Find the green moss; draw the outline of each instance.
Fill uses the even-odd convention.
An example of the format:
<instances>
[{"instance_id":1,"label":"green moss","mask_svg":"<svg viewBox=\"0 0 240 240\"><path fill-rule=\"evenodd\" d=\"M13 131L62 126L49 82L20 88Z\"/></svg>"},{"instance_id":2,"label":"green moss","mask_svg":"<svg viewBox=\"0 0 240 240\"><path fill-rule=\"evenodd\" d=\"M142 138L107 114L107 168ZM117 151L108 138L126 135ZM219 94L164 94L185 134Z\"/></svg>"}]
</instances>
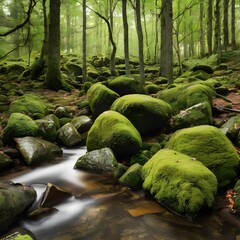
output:
<instances>
[{"instance_id":1,"label":"green moss","mask_svg":"<svg viewBox=\"0 0 240 240\"><path fill-rule=\"evenodd\" d=\"M29 117L26 115L19 113L12 113L7 123L7 126L4 128L3 133L3 142L6 144L14 144L14 138L16 137L35 136L37 135L38 127L36 123Z\"/></svg>"},{"instance_id":2,"label":"green moss","mask_svg":"<svg viewBox=\"0 0 240 240\"><path fill-rule=\"evenodd\" d=\"M96 117L106 110L109 110L112 104L119 96L118 94L107 87L100 83L95 83L87 92L87 99L88 99L91 110L94 116L95 117Z\"/></svg>"},{"instance_id":3,"label":"green moss","mask_svg":"<svg viewBox=\"0 0 240 240\"><path fill-rule=\"evenodd\" d=\"M121 96L128 94L140 93L140 83L137 79L132 76L129 76L123 75L112 79L108 80L108 87L117 93Z\"/></svg>"},{"instance_id":4,"label":"green moss","mask_svg":"<svg viewBox=\"0 0 240 240\"><path fill-rule=\"evenodd\" d=\"M119 180L120 183L128 187L129 188L136 190L136 189L140 189L142 185L142 177L141 179L142 173L142 166L140 164L136 163L134 165L130 166L127 170L121 177Z\"/></svg>"},{"instance_id":5,"label":"green moss","mask_svg":"<svg viewBox=\"0 0 240 240\"><path fill-rule=\"evenodd\" d=\"M197 159L203 163L207 167L216 175L220 187L225 186L230 183L233 178L236 177L237 166L239 165L239 157L234 147L230 141L218 128L211 126L205 125L201 125L203 126L198 126L179 130L173 134L166 146L166 147L185 154Z\"/></svg>"},{"instance_id":6,"label":"green moss","mask_svg":"<svg viewBox=\"0 0 240 240\"><path fill-rule=\"evenodd\" d=\"M164 100L172 106L172 110L175 114L183 110L201 102L208 101L212 107L212 97L214 93L213 89L206 85L207 84L195 83L191 83L187 84L182 84L176 87L169 89L164 90L160 92L157 94L157 98Z\"/></svg>"},{"instance_id":7,"label":"green moss","mask_svg":"<svg viewBox=\"0 0 240 240\"><path fill-rule=\"evenodd\" d=\"M157 152L143 167L143 177L144 181L143 185L144 189L149 191L158 201L175 211L188 216L193 217L204 207L210 207L214 204L214 199L217 189L217 180L213 173L204 166L201 162L194 160L188 156L172 150L165 149Z\"/></svg>"},{"instance_id":8,"label":"green moss","mask_svg":"<svg viewBox=\"0 0 240 240\"><path fill-rule=\"evenodd\" d=\"M112 104L111 109L121 113L123 115L129 119L141 134L148 134L155 133L160 130L164 128L167 124L171 116L171 106L166 102L159 99L153 98L153 97L141 94L129 94L119 98Z\"/></svg>"},{"instance_id":9,"label":"green moss","mask_svg":"<svg viewBox=\"0 0 240 240\"><path fill-rule=\"evenodd\" d=\"M119 113L114 111L106 111L99 116L95 121L88 133L87 142L87 147L88 151L90 151L101 148L108 147L112 149L116 157L124 157L131 156L137 153L141 149L142 145L142 140L140 134L128 119Z\"/></svg>"},{"instance_id":10,"label":"green moss","mask_svg":"<svg viewBox=\"0 0 240 240\"><path fill-rule=\"evenodd\" d=\"M35 118L41 118L45 116L48 112L48 107L47 103L43 101L40 97L34 94L26 94L13 101L10 105L10 107L9 112L13 113L14 112L26 114L32 118L35 116Z\"/></svg>"}]
</instances>

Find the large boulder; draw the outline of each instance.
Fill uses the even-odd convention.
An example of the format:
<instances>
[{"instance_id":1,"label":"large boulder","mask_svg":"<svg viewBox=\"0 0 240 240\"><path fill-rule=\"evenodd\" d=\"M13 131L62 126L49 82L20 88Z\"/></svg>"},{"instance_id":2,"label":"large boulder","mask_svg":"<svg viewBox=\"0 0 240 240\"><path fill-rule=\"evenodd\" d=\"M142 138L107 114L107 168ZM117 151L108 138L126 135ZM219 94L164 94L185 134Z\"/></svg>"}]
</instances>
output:
<instances>
[{"instance_id":1,"label":"large boulder","mask_svg":"<svg viewBox=\"0 0 240 240\"><path fill-rule=\"evenodd\" d=\"M112 79L108 80L108 87L117 93L121 96L128 94L129 94L141 93L140 82L132 76L129 76L123 75Z\"/></svg>"},{"instance_id":2,"label":"large boulder","mask_svg":"<svg viewBox=\"0 0 240 240\"><path fill-rule=\"evenodd\" d=\"M239 157L234 147L228 138L217 128L213 126L205 125L182 129L175 132L167 143L166 147L173 150L183 153L199 160L216 175L218 181L219 187L223 187L230 183L237 174L237 167L239 164Z\"/></svg>"},{"instance_id":3,"label":"large boulder","mask_svg":"<svg viewBox=\"0 0 240 240\"><path fill-rule=\"evenodd\" d=\"M113 172L114 168L117 167L118 163L114 155L114 154L110 148L101 148L103 149L94 150L87 153L79 158L75 164L74 168L76 168L98 173L105 172Z\"/></svg>"},{"instance_id":4,"label":"large boulder","mask_svg":"<svg viewBox=\"0 0 240 240\"><path fill-rule=\"evenodd\" d=\"M118 94L107 87L100 83L95 83L97 84L92 85L87 92L87 98L89 102L90 107L94 117L96 117L106 110L109 110L112 104L119 96Z\"/></svg>"},{"instance_id":5,"label":"large boulder","mask_svg":"<svg viewBox=\"0 0 240 240\"><path fill-rule=\"evenodd\" d=\"M51 160L58 156L62 154L62 149L58 146L52 143L42 139L33 137L24 137L22 138L16 138L15 140L17 144L17 148L20 153L23 157L23 158L28 165L39 164L45 161Z\"/></svg>"},{"instance_id":6,"label":"large boulder","mask_svg":"<svg viewBox=\"0 0 240 240\"><path fill-rule=\"evenodd\" d=\"M48 112L48 104L35 94L26 94L22 96L13 101L10 105L9 112L13 113L17 112L18 113L23 113L31 117L32 118L36 119L44 117Z\"/></svg>"},{"instance_id":7,"label":"large boulder","mask_svg":"<svg viewBox=\"0 0 240 240\"><path fill-rule=\"evenodd\" d=\"M206 101L212 106L212 98L214 94L214 90L208 86L204 84L199 83L193 84L195 83L191 83L189 84L182 84L176 87L168 89L158 92L157 97L158 98L163 100L170 104L172 106L172 110L174 114L176 114L180 112L180 111L190 107L196 104Z\"/></svg>"},{"instance_id":8,"label":"large boulder","mask_svg":"<svg viewBox=\"0 0 240 240\"><path fill-rule=\"evenodd\" d=\"M0 181L0 223L1 229L0 227L0 232L7 230L10 225L15 222L26 209L31 206L31 204L35 201L36 195L36 193L34 189L25 185L17 184L12 183L14 182L6 181L2 181L4 180Z\"/></svg>"},{"instance_id":9,"label":"large boulder","mask_svg":"<svg viewBox=\"0 0 240 240\"><path fill-rule=\"evenodd\" d=\"M148 134L155 133L160 130L164 128L167 124L171 116L171 106L163 100L157 99L150 96L139 94L130 94L121 97L114 101L113 105L111 106L111 110L117 111L129 119L136 128L141 134Z\"/></svg>"},{"instance_id":10,"label":"large boulder","mask_svg":"<svg viewBox=\"0 0 240 240\"><path fill-rule=\"evenodd\" d=\"M95 121L88 133L86 145L87 145L87 150L90 151L107 147L111 148L113 150L114 154L117 158L129 157L137 153L141 149L142 145L142 140L140 134L130 121L124 116L117 112L113 111L106 111L100 115Z\"/></svg>"},{"instance_id":11,"label":"large boulder","mask_svg":"<svg viewBox=\"0 0 240 240\"><path fill-rule=\"evenodd\" d=\"M143 181L143 188L151 193L157 201L158 201L169 208L183 215L193 218L199 213L199 211L206 207L212 207L217 189L217 180L213 173L200 162L184 154L168 149L164 149L159 151L144 165L142 171Z\"/></svg>"},{"instance_id":12,"label":"large boulder","mask_svg":"<svg viewBox=\"0 0 240 240\"><path fill-rule=\"evenodd\" d=\"M4 128L2 138L3 136L3 142L6 144L14 144L14 138L19 137L31 136L35 136L37 135L38 127L36 123L28 116L24 114L20 113L12 113L9 119L8 118L7 126Z\"/></svg>"},{"instance_id":13,"label":"large boulder","mask_svg":"<svg viewBox=\"0 0 240 240\"><path fill-rule=\"evenodd\" d=\"M175 130L179 129L184 128L201 125L211 125L213 121L212 114L212 109L208 102L203 102L181 111L176 115L172 118L171 123L172 128Z\"/></svg>"}]
</instances>

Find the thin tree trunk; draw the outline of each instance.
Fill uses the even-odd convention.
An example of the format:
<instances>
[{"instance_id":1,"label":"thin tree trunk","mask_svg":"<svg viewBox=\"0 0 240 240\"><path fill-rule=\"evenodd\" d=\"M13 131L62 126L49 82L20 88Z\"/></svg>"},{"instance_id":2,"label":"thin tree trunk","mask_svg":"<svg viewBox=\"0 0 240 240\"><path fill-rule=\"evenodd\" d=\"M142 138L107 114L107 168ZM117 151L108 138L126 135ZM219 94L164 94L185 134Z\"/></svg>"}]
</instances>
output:
<instances>
[{"instance_id":1,"label":"thin tree trunk","mask_svg":"<svg viewBox=\"0 0 240 240\"><path fill-rule=\"evenodd\" d=\"M169 84L173 83L173 32L172 11L172 0L162 0L161 21L161 47L160 68L160 75L165 77L169 80L168 81Z\"/></svg>"},{"instance_id":2,"label":"thin tree trunk","mask_svg":"<svg viewBox=\"0 0 240 240\"><path fill-rule=\"evenodd\" d=\"M204 1L201 1L200 4L200 54L201 58L203 58L205 54L205 41L204 36L205 36L203 27L204 11Z\"/></svg>"},{"instance_id":3,"label":"thin tree trunk","mask_svg":"<svg viewBox=\"0 0 240 240\"><path fill-rule=\"evenodd\" d=\"M46 0L43 0L42 3L43 12L44 28L44 35L41 51L40 59L44 61L46 61L46 59L48 51L48 22L46 8Z\"/></svg>"},{"instance_id":4,"label":"thin tree trunk","mask_svg":"<svg viewBox=\"0 0 240 240\"><path fill-rule=\"evenodd\" d=\"M141 11L140 0L136 0L136 18L137 26L138 44L138 48L139 60L139 64L140 82L140 86L142 90L145 85L145 78L144 65L144 61L143 44L143 36L141 20Z\"/></svg>"},{"instance_id":5,"label":"thin tree trunk","mask_svg":"<svg viewBox=\"0 0 240 240\"><path fill-rule=\"evenodd\" d=\"M83 47L82 45L83 55L83 82L84 84L87 80L87 70L86 63L87 59L86 54L86 44L87 46L86 37L86 0L83 0L82 4L83 18L83 26L82 39L82 43Z\"/></svg>"},{"instance_id":6,"label":"thin tree trunk","mask_svg":"<svg viewBox=\"0 0 240 240\"><path fill-rule=\"evenodd\" d=\"M237 49L236 38L235 19L236 21L235 16L235 0L232 0L231 7L231 41L232 49L235 50Z\"/></svg>"},{"instance_id":7,"label":"thin tree trunk","mask_svg":"<svg viewBox=\"0 0 240 240\"><path fill-rule=\"evenodd\" d=\"M221 44L221 23L220 19L221 17L220 8L221 0L216 0L215 10L214 15L215 13L215 49L214 47L216 54L217 52L218 60L218 65L220 62L222 53Z\"/></svg>"},{"instance_id":8,"label":"thin tree trunk","mask_svg":"<svg viewBox=\"0 0 240 240\"><path fill-rule=\"evenodd\" d=\"M228 21L228 8L229 0L224 0L224 5L223 3L224 9L224 13L223 26L224 42L224 48L226 52L229 45L229 36Z\"/></svg>"},{"instance_id":9,"label":"thin tree trunk","mask_svg":"<svg viewBox=\"0 0 240 240\"><path fill-rule=\"evenodd\" d=\"M126 75L128 75L130 74L129 57L129 42L128 29L127 12L127 0L122 0L122 12L123 22L124 38L124 49L125 63Z\"/></svg>"},{"instance_id":10,"label":"thin tree trunk","mask_svg":"<svg viewBox=\"0 0 240 240\"><path fill-rule=\"evenodd\" d=\"M151 56L150 55L149 43L148 38L148 33L146 21L145 10L145 4L146 0L143 0L142 9L142 13L144 21L144 26L145 38L146 50L147 56L147 60L150 60Z\"/></svg>"},{"instance_id":11,"label":"thin tree trunk","mask_svg":"<svg viewBox=\"0 0 240 240\"><path fill-rule=\"evenodd\" d=\"M157 4L158 0L155 0L155 7L156 9L155 16L156 14L155 19L155 40L154 55L154 62L157 63L158 49L159 38L158 35L159 35L158 28L158 17L157 8Z\"/></svg>"},{"instance_id":12,"label":"thin tree trunk","mask_svg":"<svg viewBox=\"0 0 240 240\"><path fill-rule=\"evenodd\" d=\"M207 30L207 38L208 50L208 54L209 56L212 55L213 51L212 42L212 38L213 24L212 26L213 18L213 0L208 0L208 13Z\"/></svg>"}]
</instances>

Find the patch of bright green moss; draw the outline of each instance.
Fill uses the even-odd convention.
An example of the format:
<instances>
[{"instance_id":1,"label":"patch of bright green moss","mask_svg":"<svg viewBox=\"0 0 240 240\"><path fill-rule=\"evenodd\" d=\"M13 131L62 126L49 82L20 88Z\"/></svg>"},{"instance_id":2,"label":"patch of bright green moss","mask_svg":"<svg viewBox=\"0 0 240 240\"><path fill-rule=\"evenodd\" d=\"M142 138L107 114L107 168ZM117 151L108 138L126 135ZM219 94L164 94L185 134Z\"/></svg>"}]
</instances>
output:
<instances>
[{"instance_id":1,"label":"patch of bright green moss","mask_svg":"<svg viewBox=\"0 0 240 240\"><path fill-rule=\"evenodd\" d=\"M144 179L143 188L148 191L160 202L178 213L192 217L195 217L202 208L213 206L215 195L217 191L217 180L213 173L200 162L195 160L188 156L172 150L164 149L159 151L144 165L142 170Z\"/></svg>"},{"instance_id":2,"label":"patch of bright green moss","mask_svg":"<svg viewBox=\"0 0 240 240\"><path fill-rule=\"evenodd\" d=\"M106 111L100 115L95 121L88 133L87 142L86 141L87 146L87 150L90 151L101 148L108 147L112 149L116 157L124 157L131 156L138 153L142 146L142 140L140 134L128 119L119 113L114 111Z\"/></svg>"},{"instance_id":3,"label":"patch of bright green moss","mask_svg":"<svg viewBox=\"0 0 240 240\"><path fill-rule=\"evenodd\" d=\"M228 138L217 128L213 126L205 125L182 129L175 132L170 139L166 146L166 147L179 152L183 153L199 160L216 175L220 187L225 186L231 182L234 177L236 177L237 166L238 166L240 161L237 153L234 147Z\"/></svg>"}]
</instances>

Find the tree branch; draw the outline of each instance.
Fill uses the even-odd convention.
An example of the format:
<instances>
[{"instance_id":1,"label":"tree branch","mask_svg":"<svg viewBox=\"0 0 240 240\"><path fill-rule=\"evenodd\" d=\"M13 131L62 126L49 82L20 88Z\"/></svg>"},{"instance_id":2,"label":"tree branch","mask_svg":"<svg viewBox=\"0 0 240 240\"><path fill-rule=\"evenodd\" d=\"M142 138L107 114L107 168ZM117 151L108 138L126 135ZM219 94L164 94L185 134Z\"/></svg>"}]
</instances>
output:
<instances>
[{"instance_id":1,"label":"tree branch","mask_svg":"<svg viewBox=\"0 0 240 240\"><path fill-rule=\"evenodd\" d=\"M36 3L36 0L30 0L29 6L28 7L27 16L25 20L20 24L16 26L12 29L4 33L0 33L0 37L3 37L8 35L14 32L23 27L30 21L30 17L34 7L35 7Z\"/></svg>"}]
</instances>

